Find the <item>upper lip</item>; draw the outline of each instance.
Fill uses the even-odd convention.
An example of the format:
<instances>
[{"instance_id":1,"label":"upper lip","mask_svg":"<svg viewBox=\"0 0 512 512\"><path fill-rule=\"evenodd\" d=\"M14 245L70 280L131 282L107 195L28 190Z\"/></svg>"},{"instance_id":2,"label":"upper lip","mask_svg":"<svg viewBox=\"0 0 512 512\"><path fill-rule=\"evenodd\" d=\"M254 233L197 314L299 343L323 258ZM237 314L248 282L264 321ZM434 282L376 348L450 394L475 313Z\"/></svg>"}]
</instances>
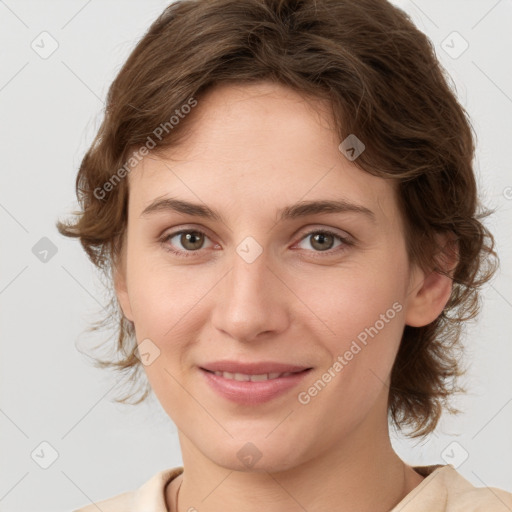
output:
<instances>
[{"instance_id":1,"label":"upper lip","mask_svg":"<svg viewBox=\"0 0 512 512\"><path fill-rule=\"evenodd\" d=\"M258 375L272 373L276 373L299 372L310 368L312 367L286 364L275 362L257 362L243 363L235 361L225 360L227 361L216 361L199 366L203 369L214 372L215 371L246 374L247 375Z\"/></svg>"}]
</instances>

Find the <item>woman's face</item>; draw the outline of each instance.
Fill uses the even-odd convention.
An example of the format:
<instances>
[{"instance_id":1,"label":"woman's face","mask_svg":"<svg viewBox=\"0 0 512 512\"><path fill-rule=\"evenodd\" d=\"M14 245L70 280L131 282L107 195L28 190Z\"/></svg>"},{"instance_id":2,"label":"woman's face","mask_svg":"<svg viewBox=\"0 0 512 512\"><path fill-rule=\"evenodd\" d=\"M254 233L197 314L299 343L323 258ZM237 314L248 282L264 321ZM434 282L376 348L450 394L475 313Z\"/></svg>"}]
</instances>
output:
<instances>
[{"instance_id":1,"label":"woman's face","mask_svg":"<svg viewBox=\"0 0 512 512\"><path fill-rule=\"evenodd\" d=\"M115 285L125 316L133 322L148 378L159 400L195 453L223 467L242 469L256 463L253 470L290 468L337 447L356 449L359 439L387 428L387 404L389 377L410 308L411 291L419 282L410 275L402 226L392 183L359 170L338 148L339 142L326 117L323 103L307 104L301 96L282 86L262 83L243 86L224 86L211 90L190 113L193 131L179 146L168 150L162 158L148 156L131 172L128 222L122 276ZM216 376L201 369L227 360L239 363L273 362L311 369L298 376L277 378L278 382L243 382L244 390L229 390L230 376ZM294 204L334 200L346 205L336 210L299 209ZM198 205L186 213L171 209L169 202L145 211L152 204L169 198ZM217 212L219 219L197 214L199 209Z\"/></svg>"}]
</instances>

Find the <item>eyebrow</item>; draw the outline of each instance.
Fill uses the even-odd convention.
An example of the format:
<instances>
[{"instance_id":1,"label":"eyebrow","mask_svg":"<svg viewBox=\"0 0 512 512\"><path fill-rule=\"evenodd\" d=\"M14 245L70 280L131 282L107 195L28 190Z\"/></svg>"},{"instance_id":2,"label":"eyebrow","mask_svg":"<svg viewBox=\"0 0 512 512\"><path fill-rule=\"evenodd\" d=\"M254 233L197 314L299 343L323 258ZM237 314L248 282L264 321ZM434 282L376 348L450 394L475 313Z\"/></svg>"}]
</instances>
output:
<instances>
[{"instance_id":1,"label":"eyebrow","mask_svg":"<svg viewBox=\"0 0 512 512\"><path fill-rule=\"evenodd\" d=\"M352 203L344 199L337 200L325 200L303 201L283 208L278 212L280 216L279 221L295 219L317 214L336 213L359 213L364 215L374 222L376 221L374 212L363 206ZM220 213L214 209L202 204L193 203L170 197L156 199L142 211L140 217L145 217L157 212L168 211L194 216L225 223L224 219Z\"/></svg>"}]
</instances>

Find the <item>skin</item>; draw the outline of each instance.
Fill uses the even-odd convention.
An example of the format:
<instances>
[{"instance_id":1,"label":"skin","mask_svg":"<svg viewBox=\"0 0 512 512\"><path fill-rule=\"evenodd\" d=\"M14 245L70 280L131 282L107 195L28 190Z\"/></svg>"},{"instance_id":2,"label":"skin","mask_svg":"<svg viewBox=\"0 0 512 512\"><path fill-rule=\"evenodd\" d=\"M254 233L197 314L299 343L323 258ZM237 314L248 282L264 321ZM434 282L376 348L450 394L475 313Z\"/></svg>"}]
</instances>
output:
<instances>
[{"instance_id":1,"label":"skin","mask_svg":"<svg viewBox=\"0 0 512 512\"><path fill-rule=\"evenodd\" d=\"M178 429L185 472L165 488L168 510L176 510L176 493L179 486L179 512L195 507L203 512L268 511L388 511L424 479L394 453L390 442L387 418L389 377L405 324L420 326L432 322L441 312L451 293L451 280L439 274L423 272L409 262L393 183L360 170L340 152L325 103L308 99L283 86L264 82L250 85L225 85L209 90L186 120L191 133L177 146L144 158L129 176L130 191L127 233L120 266L115 276L116 291L124 315L134 323L138 343L149 337L161 353L145 370L154 393ZM233 404L210 389L197 365L221 359L249 361L271 360L314 367L304 384L264 404L249 406ZM371 326L397 301L403 308L306 406L299 403L296 396L317 381L365 328ZM360 213L326 213L277 223L279 209L299 201L342 198L372 210L375 221ZM141 217L141 212L156 198L167 195L208 206L222 213L225 223L167 211ZM237 246L250 235L264 251L250 264L236 253ZM325 240L323 252L308 231L313 228L332 230L355 241L349 246L335 238ZM162 236L185 228L206 233L199 250L178 235L161 243ZM244 466L236 454L250 440L263 455L254 467ZM166 245L193 255L187 259L165 250Z\"/></svg>"}]
</instances>

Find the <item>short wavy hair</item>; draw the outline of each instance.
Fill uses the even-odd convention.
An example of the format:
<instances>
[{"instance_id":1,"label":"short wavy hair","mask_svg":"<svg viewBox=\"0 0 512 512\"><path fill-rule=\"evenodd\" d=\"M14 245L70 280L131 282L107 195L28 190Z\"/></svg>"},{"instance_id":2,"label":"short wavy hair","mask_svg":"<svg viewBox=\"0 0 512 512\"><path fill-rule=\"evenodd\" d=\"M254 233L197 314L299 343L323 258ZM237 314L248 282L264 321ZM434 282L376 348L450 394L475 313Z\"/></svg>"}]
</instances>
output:
<instances>
[{"instance_id":1,"label":"short wavy hair","mask_svg":"<svg viewBox=\"0 0 512 512\"><path fill-rule=\"evenodd\" d=\"M128 187L125 162L133 158L133 152L155 138L155 127L165 127L165 135L151 151L157 152L173 145L186 133L187 117L172 127L168 120L193 98L199 99L206 90L222 83L245 84L264 80L283 84L304 95L329 101L340 142L353 133L366 144L366 149L354 162L362 171L396 181L399 207L404 220L408 259L430 271L445 272L439 258L443 251L436 243L438 233L452 233L458 243L458 264L450 275L453 281L452 293L440 317L424 327L405 326L391 376L387 417L401 430L411 427L408 437L425 436L434 430L443 411L460 412L449 403L452 394L465 391L457 379L466 371L461 364L463 326L480 311L480 287L491 278L498 265L493 236L483 224L483 218L491 212L481 207L473 167L475 140L468 114L458 101L450 78L438 61L432 44L403 11L384 0L180 0L169 5L142 36L109 88L104 117L96 137L81 162L76 180L76 193L81 209L71 221L56 223L61 235L78 237L89 258L107 279L106 284L112 293L108 314L92 327L91 331L114 324L117 360L95 359L95 366L113 368L128 376L129 381L140 392L141 363L135 353L136 343L133 324L124 317L112 287L113 272L117 267L127 225ZM151 390L146 379L144 393L135 403L145 400ZM116 182L112 184L114 170L124 168ZM127 403L134 393L115 401Z\"/></svg>"}]
</instances>

